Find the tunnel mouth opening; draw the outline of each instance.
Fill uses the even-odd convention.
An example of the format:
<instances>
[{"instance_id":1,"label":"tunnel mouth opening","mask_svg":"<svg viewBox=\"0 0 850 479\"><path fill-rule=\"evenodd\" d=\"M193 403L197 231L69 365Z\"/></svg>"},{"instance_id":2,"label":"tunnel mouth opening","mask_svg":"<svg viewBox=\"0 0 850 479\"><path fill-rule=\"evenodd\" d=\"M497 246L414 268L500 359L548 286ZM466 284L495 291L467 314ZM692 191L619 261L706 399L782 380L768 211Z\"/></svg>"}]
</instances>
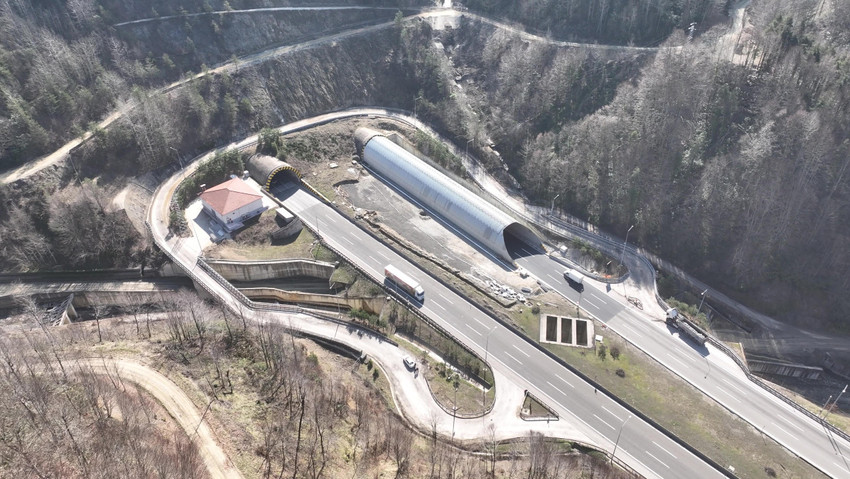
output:
<instances>
[{"instance_id":1,"label":"tunnel mouth opening","mask_svg":"<svg viewBox=\"0 0 850 479\"><path fill-rule=\"evenodd\" d=\"M536 234L527 227L519 223L515 222L508 225L503 232L506 250L512 259L540 254L544 253L542 242Z\"/></svg>"}]
</instances>

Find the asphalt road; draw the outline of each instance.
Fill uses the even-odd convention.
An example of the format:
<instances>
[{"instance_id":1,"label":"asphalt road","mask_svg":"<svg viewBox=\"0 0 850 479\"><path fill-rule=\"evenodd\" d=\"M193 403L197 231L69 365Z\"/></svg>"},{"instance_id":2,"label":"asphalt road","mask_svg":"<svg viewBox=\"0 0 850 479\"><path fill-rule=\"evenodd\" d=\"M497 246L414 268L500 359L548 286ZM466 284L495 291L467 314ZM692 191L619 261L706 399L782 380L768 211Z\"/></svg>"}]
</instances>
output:
<instances>
[{"instance_id":1,"label":"asphalt road","mask_svg":"<svg viewBox=\"0 0 850 479\"><path fill-rule=\"evenodd\" d=\"M542 398L559 413L563 420L572 421L599 445L612 451L617 442L617 456L645 477L673 478L722 477L721 473L639 418L630 416L630 412L573 374L532 345L498 324L494 319L475 308L431 277L424 274L417 266L398 255L302 188L280 198L302 221L321 233L322 238L335 249L354 261L379 282L383 280L383 267L388 264L393 264L420 281L426 292L426 299L419 309L472 349L487 357L492 367L500 369L528 390Z\"/></svg>"},{"instance_id":2,"label":"asphalt road","mask_svg":"<svg viewBox=\"0 0 850 479\"><path fill-rule=\"evenodd\" d=\"M614 299L609 291L601 290L587 282L581 293L568 284L561 273L565 268L545 255L525 250L522 257L516 258L516 263L575 303L580 303L581 307L681 377L776 441L832 477L850 477L850 445L790 406L747 379L743 372L721 352L714 348L697 345L666 324L652 321Z\"/></svg>"}]
</instances>

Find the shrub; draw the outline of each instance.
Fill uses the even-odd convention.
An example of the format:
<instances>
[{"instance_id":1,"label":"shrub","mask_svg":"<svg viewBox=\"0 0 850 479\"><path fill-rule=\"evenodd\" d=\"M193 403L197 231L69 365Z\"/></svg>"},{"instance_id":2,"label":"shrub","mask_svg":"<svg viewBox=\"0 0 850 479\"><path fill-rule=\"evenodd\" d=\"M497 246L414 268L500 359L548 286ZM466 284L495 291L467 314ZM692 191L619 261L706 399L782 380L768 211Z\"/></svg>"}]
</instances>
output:
<instances>
[{"instance_id":1,"label":"shrub","mask_svg":"<svg viewBox=\"0 0 850 479\"><path fill-rule=\"evenodd\" d=\"M615 374L623 379L626 375L625 371L621 368L620 368L616 370Z\"/></svg>"},{"instance_id":2,"label":"shrub","mask_svg":"<svg viewBox=\"0 0 850 479\"><path fill-rule=\"evenodd\" d=\"M620 355L620 351L618 347L613 345L610 349L610 353L611 357L615 360L618 360Z\"/></svg>"},{"instance_id":3,"label":"shrub","mask_svg":"<svg viewBox=\"0 0 850 479\"><path fill-rule=\"evenodd\" d=\"M600 359L605 360L607 356L608 349L606 345L602 344L598 347L597 353Z\"/></svg>"}]
</instances>

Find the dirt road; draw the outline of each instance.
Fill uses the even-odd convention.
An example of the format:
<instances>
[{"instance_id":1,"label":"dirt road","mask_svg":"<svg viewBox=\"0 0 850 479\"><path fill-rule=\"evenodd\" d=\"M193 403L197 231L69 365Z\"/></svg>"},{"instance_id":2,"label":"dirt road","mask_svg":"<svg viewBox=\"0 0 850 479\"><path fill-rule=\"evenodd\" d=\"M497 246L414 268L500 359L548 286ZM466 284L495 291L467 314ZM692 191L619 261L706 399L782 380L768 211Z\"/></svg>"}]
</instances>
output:
<instances>
[{"instance_id":1,"label":"dirt road","mask_svg":"<svg viewBox=\"0 0 850 479\"><path fill-rule=\"evenodd\" d=\"M127 360L108 360L93 359L80 362L92 366L97 371L113 373L116 368L121 379L132 382L145 390L161 404L196 444L212 479L242 478L241 474L218 444L206 423L201 421L202 414L182 389L166 377L155 370L139 363Z\"/></svg>"}]
</instances>

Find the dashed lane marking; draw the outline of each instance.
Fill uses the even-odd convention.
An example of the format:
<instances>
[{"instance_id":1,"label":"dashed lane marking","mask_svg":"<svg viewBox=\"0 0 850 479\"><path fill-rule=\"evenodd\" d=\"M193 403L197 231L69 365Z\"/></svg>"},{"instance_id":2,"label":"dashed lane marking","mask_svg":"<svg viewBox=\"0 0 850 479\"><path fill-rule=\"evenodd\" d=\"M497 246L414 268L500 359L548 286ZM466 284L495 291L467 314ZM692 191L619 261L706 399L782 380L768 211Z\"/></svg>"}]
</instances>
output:
<instances>
[{"instance_id":1,"label":"dashed lane marking","mask_svg":"<svg viewBox=\"0 0 850 479\"><path fill-rule=\"evenodd\" d=\"M503 351L504 355L505 354L515 361L521 365L522 365L522 362L520 361L512 355L506 351Z\"/></svg>"},{"instance_id":2,"label":"dashed lane marking","mask_svg":"<svg viewBox=\"0 0 850 479\"><path fill-rule=\"evenodd\" d=\"M563 382L569 386L574 389L574 386L569 382L560 376L556 374L555 373L555 377L556 377Z\"/></svg>"},{"instance_id":3,"label":"dashed lane marking","mask_svg":"<svg viewBox=\"0 0 850 479\"><path fill-rule=\"evenodd\" d=\"M804 429L797 425L793 423L788 419L781 415L777 417L782 420L789 425L802 432L805 432Z\"/></svg>"},{"instance_id":4,"label":"dashed lane marking","mask_svg":"<svg viewBox=\"0 0 850 479\"><path fill-rule=\"evenodd\" d=\"M647 455L648 455L664 466L669 469L669 466L663 462L655 456L650 453L651 452L645 451Z\"/></svg>"},{"instance_id":5,"label":"dashed lane marking","mask_svg":"<svg viewBox=\"0 0 850 479\"><path fill-rule=\"evenodd\" d=\"M438 307L444 311L447 311L443 306L436 302L432 300L430 303L431 304Z\"/></svg>"},{"instance_id":6,"label":"dashed lane marking","mask_svg":"<svg viewBox=\"0 0 850 479\"><path fill-rule=\"evenodd\" d=\"M482 333L481 333L474 328L470 325L467 322L466 326L471 330L480 336L482 336Z\"/></svg>"},{"instance_id":7,"label":"dashed lane marking","mask_svg":"<svg viewBox=\"0 0 850 479\"><path fill-rule=\"evenodd\" d=\"M438 295L449 303L452 304L454 304L454 302L450 300L440 293L438 293Z\"/></svg>"},{"instance_id":8,"label":"dashed lane marking","mask_svg":"<svg viewBox=\"0 0 850 479\"><path fill-rule=\"evenodd\" d=\"M677 358L671 354L669 353L666 354L670 357L670 358L678 363L684 367L688 368L687 367L687 365Z\"/></svg>"},{"instance_id":9,"label":"dashed lane marking","mask_svg":"<svg viewBox=\"0 0 850 479\"><path fill-rule=\"evenodd\" d=\"M517 346L516 345L512 345L513 349L514 348L521 353L525 355L525 356L530 358L530 354L527 353L521 349Z\"/></svg>"},{"instance_id":10,"label":"dashed lane marking","mask_svg":"<svg viewBox=\"0 0 850 479\"><path fill-rule=\"evenodd\" d=\"M739 403L741 402L739 399L732 395L724 389L720 388L717 389L721 392L722 392L732 399Z\"/></svg>"},{"instance_id":11,"label":"dashed lane marking","mask_svg":"<svg viewBox=\"0 0 850 479\"><path fill-rule=\"evenodd\" d=\"M565 396L568 396L563 391L550 382L546 380L547 384L560 393Z\"/></svg>"},{"instance_id":12,"label":"dashed lane marking","mask_svg":"<svg viewBox=\"0 0 850 479\"><path fill-rule=\"evenodd\" d=\"M613 430L616 430L616 428L605 421L595 414L592 415L598 419L598 420L609 427Z\"/></svg>"},{"instance_id":13,"label":"dashed lane marking","mask_svg":"<svg viewBox=\"0 0 850 479\"><path fill-rule=\"evenodd\" d=\"M793 437L795 436L789 432L775 423L772 423L772 425L786 434Z\"/></svg>"},{"instance_id":14,"label":"dashed lane marking","mask_svg":"<svg viewBox=\"0 0 850 479\"><path fill-rule=\"evenodd\" d=\"M746 396L746 392L740 389L734 385L734 384L722 377L719 378L719 379L740 393L745 396Z\"/></svg>"},{"instance_id":15,"label":"dashed lane marking","mask_svg":"<svg viewBox=\"0 0 850 479\"><path fill-rule=\"evenodd\" d=\"M605 406L601 406L600 404L600 407L606 411L614 417L619 421L621 421L623 420L607 408Z\"/></svg>"},{"instance_id":16,"label":"dashed lane marking","mask_svg":"<svg viewBox=\"0 0 850 479\"><path fill-rule=\"evenodd\" d=\"M347 238L343 236L343 237L340 238L342 239L351 245L354 246L354 243L352 241Z\"/></svg>"},{"instance_id":17,"label":"dashed lane marking","mask_svg":"<svg viewBox=\"0 0 850 479\"><path fill-rule=\"evenodd\" d=\"M608 304L607 303L606 301L595 294L594 293L590 293L590 295L594 297L596 299L604 304Z\"/></svg>"},{"instance_id":18,"label":"dashed lane marking","mask_svg":"<svg viewBox=\"0 0 850 479\"><path fill-rule=\"evenodd\" d=\"M675 459L677 459L677 457L673 454L660 445L654 441L652 441L653 444L660 449L668 454Z\"/></svg>"},{"instance_id":19,"label":"dashed lane marking","mask_svg":"<svg viewBox=\"0 0 850 479\"><path fill-rule=\"evenodd\" d=\"M588 304L598 310L600 309L597 305L590 301L586 299L583 301L587 304Z\"/></svg>"}]
</instances>

